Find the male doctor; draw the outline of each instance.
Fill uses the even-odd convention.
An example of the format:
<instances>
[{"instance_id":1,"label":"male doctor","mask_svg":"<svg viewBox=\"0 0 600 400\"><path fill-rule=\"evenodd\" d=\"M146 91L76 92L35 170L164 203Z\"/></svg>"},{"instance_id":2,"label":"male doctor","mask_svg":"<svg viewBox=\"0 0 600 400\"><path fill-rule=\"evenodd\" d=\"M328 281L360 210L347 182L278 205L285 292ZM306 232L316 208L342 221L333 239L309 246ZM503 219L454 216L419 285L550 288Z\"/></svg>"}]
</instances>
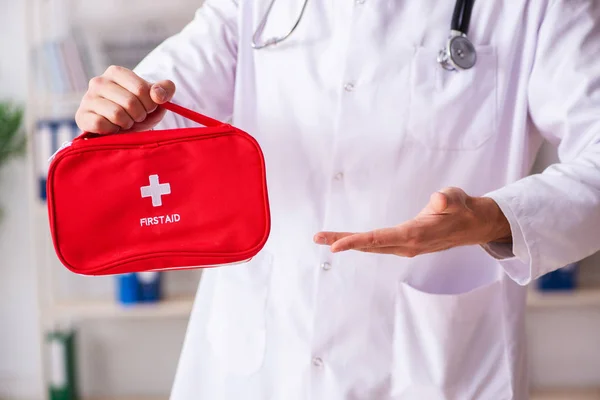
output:
<instances>
[{"instance_id":1,"label":"male doctor","mask_svg":"<svg viewBox=\"0 0 600 400\"><path fill-rule=\"evenodd\" d=\"M115 66L93 80L76 116L81 129L102 133L181 127L190 123L159 107L168 100L232 123L256 136L266 156L273 225L271 236L264 250L248 264L206 270L197 295L172 392L172 400L471 400L528 399L524 336L525 285L542 275L600 250L600 2L595 0L477 1L474 6L468 35L478 55L471 69L449 71L437 62L438 51L447 44L454 2L434 0L309 0L296 30L285 41L259 50L252 48L252 40L271 0L207 0L187 27L154 50L134 72ZM301 11L302 1L276 0L258 42L289 32ZM527 176L543 138L558 146L561 161L539 175Z\"/></svg>"}]
</instances>

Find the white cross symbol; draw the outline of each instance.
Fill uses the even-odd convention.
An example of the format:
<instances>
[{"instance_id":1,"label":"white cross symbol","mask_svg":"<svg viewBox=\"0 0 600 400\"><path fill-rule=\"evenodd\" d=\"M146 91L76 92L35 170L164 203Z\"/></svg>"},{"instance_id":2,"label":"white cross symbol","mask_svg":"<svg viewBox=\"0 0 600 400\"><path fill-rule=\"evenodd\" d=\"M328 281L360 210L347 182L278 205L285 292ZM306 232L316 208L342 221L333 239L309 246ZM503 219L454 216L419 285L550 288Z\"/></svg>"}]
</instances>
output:
<instances>
[{"instance_id":1,"label":"white cross symbol","mask_svg":"<svg viewBox=\"0 0 600 400\"><path fill-rule=\"evenodd\" d=\"M149 178L150 185L141 187L141 194L142 198L151 197L153 207L157 207L162 206L162 195L166 195L171 193L170 184L168 183L159 184L159 179L158 175L150 175Z\"/></svg>"}]
</instances>

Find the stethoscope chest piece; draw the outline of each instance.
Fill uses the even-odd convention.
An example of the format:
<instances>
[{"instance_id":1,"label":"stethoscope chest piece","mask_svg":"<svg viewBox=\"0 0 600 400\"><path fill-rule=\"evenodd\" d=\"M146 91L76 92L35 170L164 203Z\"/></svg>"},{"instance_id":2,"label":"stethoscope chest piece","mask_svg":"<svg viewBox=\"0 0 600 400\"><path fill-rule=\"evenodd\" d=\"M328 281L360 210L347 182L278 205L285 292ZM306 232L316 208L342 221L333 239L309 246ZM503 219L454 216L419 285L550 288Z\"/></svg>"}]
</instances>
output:
<instances>
[{"instance_id":1,"label":"stethoscope chest piece","mask_svg":"<svg viewBox=\"0 0 600 400\"><path fill-rule=\"evenodd\" d=\"M477 55L475 47L467 37L472 12L475 0L456 0L451 25L450 35L447 41L446 47L441 50L438 55L438 63L445 69L449 71L454 71L467 70L473 68L477 61Z\"/></svg>"},{"instance_id":2,"label":"stethoscope chest piece","mask_svg":"<svg viewBox=\"0 0 600 400\"><path fill-rule=\"evenodd\" d=\"M476 64L477 58L477 54L475 48L469 39L462 32L452 31L450 38L448 40L446 48L441 50L438 56L438 61L443 68L450 71L459 70L467 70L471 68Z\"/></svg>"}]
</instances>

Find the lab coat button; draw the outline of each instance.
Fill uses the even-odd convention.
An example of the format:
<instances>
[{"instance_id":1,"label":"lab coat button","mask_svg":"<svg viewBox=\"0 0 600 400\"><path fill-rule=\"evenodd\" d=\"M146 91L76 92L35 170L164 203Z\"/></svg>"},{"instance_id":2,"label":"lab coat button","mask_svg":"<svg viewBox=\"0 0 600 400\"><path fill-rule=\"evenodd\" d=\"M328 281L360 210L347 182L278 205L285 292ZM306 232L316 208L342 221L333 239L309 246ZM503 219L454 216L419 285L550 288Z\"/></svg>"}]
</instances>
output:
<instances>
[{"instance_id":1,"label":"lab coat button","mask_svg":"<svg viewBox=\"0 0 600 400\"><path fill-rule=\"evenodd\" d=\"M325 262L321 264L321 268L326 271L329 271L332 267L332 266L329 262Z\"/></svg>"},{"instance_id":2,"label":"lab coat button","mask_svg":"<svg viewBox=\"0 0 600 400\"><path fill-rule=\"evenodd\" d=\"M343 173L340 172L338 173L334 176L334 179L340 181L338 180L342 180L343 176Z\"/></svg>"},{"instance_id":3,"label":"lab coat button","mask_svg":"<svg viewBox=\"0 0 600 400\"><path fill-rule=\"evenodd\" d=\"M349 82L345 84L344 88L347 92L351 92L353 91L355 87L353 83Z\"/></svg>"},{"instance_id":4,"label":"lab coat button","mask_svg":"<svg viewBox=\"0 0 600 400\"><path fill-rule=\"evenodd\" d=\"M319 368L323 366L323 360L320 358L317 357L313 358L312 362L314 366Z\"/></svg>"},{"instance_id":5,"label":"lab coat button","mask_svg":"<svg viewBox=\"0 0 600 400\"><path fill-rule=\"evenodd\" d=\"M365 0L355 0L356 4L361 5L365 3Z\"/></svg>"}]
</instances>

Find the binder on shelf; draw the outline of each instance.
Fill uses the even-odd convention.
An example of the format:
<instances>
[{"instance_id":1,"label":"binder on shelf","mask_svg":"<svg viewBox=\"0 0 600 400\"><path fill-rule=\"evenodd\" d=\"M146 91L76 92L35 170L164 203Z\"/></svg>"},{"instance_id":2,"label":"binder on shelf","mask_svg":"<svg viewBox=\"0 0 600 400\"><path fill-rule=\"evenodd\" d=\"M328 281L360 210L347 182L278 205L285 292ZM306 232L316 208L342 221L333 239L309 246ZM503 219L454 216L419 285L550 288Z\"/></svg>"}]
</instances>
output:
<instances>
[{"instance_id":1,"label":"binder on shelf","mask_svg":"<svg viewBox=\"0 0 600 400\"><path fill-rule=\"evenodd\" d=\"M135 273L128 273L126 274L117 275L117 299L120 304L125 305L130 305L138 303L140 298L140 287L139 282Z\"/></svg>"},{"instance_id":2,"label":"binder on shelf","mask_svg":"<svg viewBox=\"0 0 600 400\"><path fill-rule=\"evenodd\" d=\"M88 77L92 74L86 74L82 57L75 41L71 36L63 42L65 52L66 62L72 77L73 90L77 92L84 92L87 88Z\"/></svg>"},{"instance_id":3,"label":"binder on shelf","mask_svg":"<svg viewBox=\"0 0 600 400\"><path fill-rule=\"evenodd\" d=\"M50 78L47 87L54 93L65 93L66 89L62 78L58 56L56 53L55 44L51 42L43 44L43 53L45 58L45 62L42 65L48 72L47 76Z\"/></svg>"},{"instance_id":4,"label":"binder on shelf","mask_svg":"<svg viewBox=\"0 0 600 400\"><path fill-rule=\"evenodd\" d=\"M50 400L79 400L76 374L75 333L71 328L64 330L55 330L48 333L47 338L48 352L50 368L49 372L48 391Z\"/></svg>"},{"instance_id":5,"label":"binder on shelf","mask_svg":"<svg viewBox=\"0 0 600 400\"><path fill-rule=\"evenodd\" d=\"M34 50L34 67L36 71L38 87L45 92L53 94L63 95L75 92L84 92L87 88L88 82L91 77L97 75L91 68L90 61L90 50L86 48L87 42L80 37L77 41L73 36L69 36L63 39L45 42Z\"/></svg>"},{"instance_id":6,"label":"binder on shelf","mask_svg":"<svg viewBox=\"0 0 600 400\"><path fill-rule=\"evenodd\" d=\"M543 292L558 291L572 291L576 289L577 285L577 275L579 263L573 263L540 277L537 281L538 290Z\"/></svg>"},{"instance_id":7,"label":"binder on shelf","mask_svg":"<svg viewBox=\"0 0 600 400\"><path fill-rule=\"evenodd\" d=\"M161 289L162 273L154 271L152 272L136 272L140 287L140 301L147 303L153 303L157 302L161 300Z\"/></svg>"},{"instance_id":8,"label":"binder on shelf","mask_svg":"<svg viewBox=\"0 0 600 400\"><path fill-rule=\"evenodd\" d=\"M66 92L74 92L77 85L76 78L74 74L73 64L73 60L71 59L66 47L64 40L60 42L56 43L58 50L59 57L62 77L64 81L66 88Z\"/></svg>"},{"instance_id":9,"label":"binder on shelf","mask_svg":"<svg viewBox=\"0 0 600 400\"><path fill-rule=\"evenodd\" d=\"M56 141L54 138L54 134L52 124L50 121L39 121L34 135L35 161L35 168L38 181L38 186L39 196L41 200L46 200L46 179L48 171L48 160L54 151Z\"/></svg>"},{"instance_id":10,"label":"binder on shelf","mask_svg":"<svg viewBox=\"0 0 600 400\"><path fill-rule=\"evenodd\" d=\"M74 121L66 120L62 121L58 121L57 126L57 142L58 146L62 146L64 143L72 141L74 139L76 126L76 124L74 129Z\"/></svg>"},{"instance_id":11,"label":"binder on shelf","mask_svg":"<svg viewBox=\"0 0 600 400\"><path fill-rule=\"evenodd\" d=\"M38 182L38 195L41 200L46 200L46 181L48 170L49 160L54 153L66 142L72 141L80 132L74 120L66 119L61 119L53 120L50 119L38 121L34 135L35 169Z\"/></svg>"}]
</instances>

